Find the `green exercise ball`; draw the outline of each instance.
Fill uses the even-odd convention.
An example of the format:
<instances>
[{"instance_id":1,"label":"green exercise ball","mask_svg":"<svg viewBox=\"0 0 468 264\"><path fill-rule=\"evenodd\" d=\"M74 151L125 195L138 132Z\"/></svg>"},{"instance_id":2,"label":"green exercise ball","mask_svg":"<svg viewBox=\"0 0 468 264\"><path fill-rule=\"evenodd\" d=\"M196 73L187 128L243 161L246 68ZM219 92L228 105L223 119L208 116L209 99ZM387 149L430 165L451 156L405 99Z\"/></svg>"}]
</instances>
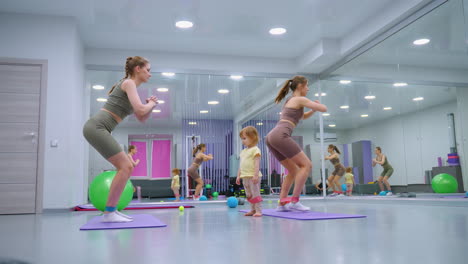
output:
<instances>
[{"instance_id":1,"label":"green exercise ball","mask_svg":"<svg viewBox=\"0 0 468 264\"><path fill-rule=\"evenodd\" d=\"M211 184L207 184L206 183L205 188L208 189L212 188L212 185Z\"/></svg>"},{"instance_id":2,"label":"green exercise ball","mask_svg":"<svg viewBox=\"0 0 468 264\"><path fill-rule=\"evenodd\" d=\"M111 184L117 172L115 171L106 171L96 176L90 185L89 190L89 197L92 204L100 211L104 211L106 206ZM134 188L130 180L128 180L125 186L117 205L117 210L123 210L132 201Z\"/></svg>"},{"instance_id":3,"label":"green exercise ball","mask_svg":"<svg viewBox=\"0 0 468 264\"><path fill-rule=\"evenodd\" d=\"M212 195L214 197L218 197L219 195L219 193L217 192L213 192Z\"/></svg>"},{"instance_id":4,"label":"green exercise ball","mask_svg":"<svg viewBox=\"0 0 468 264\"><path fill-rule=\"evenodd\" d=\"M456 179L451 175L449 174L443 173L435 176L432 180L432 187L435 193L453 193L457 192L458 188L458 184Z\"/></svg>"}]
</instances>

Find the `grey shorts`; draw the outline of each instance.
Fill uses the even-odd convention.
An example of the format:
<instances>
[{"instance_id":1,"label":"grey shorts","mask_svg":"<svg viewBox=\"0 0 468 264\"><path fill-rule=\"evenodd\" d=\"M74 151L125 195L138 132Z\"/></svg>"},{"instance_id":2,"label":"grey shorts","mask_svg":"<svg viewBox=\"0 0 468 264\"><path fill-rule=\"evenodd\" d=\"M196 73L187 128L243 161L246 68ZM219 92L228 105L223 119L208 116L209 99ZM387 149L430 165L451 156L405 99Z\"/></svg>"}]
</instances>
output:
<instances>
[{"instance_id":1,"label":"grey shorts","mask_svg":"<svg viewBox=\"0 0 468 264\"><path fill-rule=\"evenodd\" d=\"M293 125L287 122L279 122L268 134L265 139L265 142L268 148L278 161L282 161L286 159L289 159L300 153L302 150L300 147L291 137L294 127Z\"/></svg>"},{"instance_id":2,"label":"grey shorts","mask_svg":"<svg viewBox=\"0 0 468 264\"><path fill-rule=\"evenodd\" d=\"M381 174L381 177L386 177L390 178L392 175L394 171L393 167L388 167L390 168L384 168L384 169Z\"/></svg>"},{"instance_id":3,"label":"grey shorts","mask_svg":"<svg viewBox=\"0 0 468 264\"><path fill-rule=\"evenodd\" d=\"M112 137L111 133L114 128L118 125L118 122L114 119L110 113L101 110L88 120L85 124L83 128L83 134L86 139L90 144L94 148L106 159L111 157L118 153L123 151L119 143Z\"/></svg>"},{"instance_id":4,"label":"grey shorts","mask_svg":"<svg viewBox=\"0 0 468 264\"><path fill-rule=\"evenodd\" d=\"M334 172L333 170L332 175L338 176L341 177L345 174L345 167L341 164L337 164L335 167Z\"/></svg>"}]
</instances>

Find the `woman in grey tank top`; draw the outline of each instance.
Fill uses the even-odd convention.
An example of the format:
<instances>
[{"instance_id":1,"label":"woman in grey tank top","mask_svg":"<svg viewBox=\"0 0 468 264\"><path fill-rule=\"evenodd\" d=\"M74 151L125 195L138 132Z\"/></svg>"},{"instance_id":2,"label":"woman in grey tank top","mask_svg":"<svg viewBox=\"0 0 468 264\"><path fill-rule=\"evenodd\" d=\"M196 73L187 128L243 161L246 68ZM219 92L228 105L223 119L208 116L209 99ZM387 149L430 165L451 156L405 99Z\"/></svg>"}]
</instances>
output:
<instances>
[{"instance_id":1,"label":"woman in grey tank top","mask_svg":"<svg viewBox=\"0 0 468 264\"><path fill-rule=\"evenodd\" d=\"M112 182L104 214L101 221L106 222L128 222L133 221L131 217L116 211L116 206L123 190L135 166L111 134L112 130L128 115L134 112L138 120L142 122L149 118L153 108L157 105L157 98L153 96L146 99L146 104L143 104L137 92L137 87L141 84L147 82L151 76L149 60L138 56L134 57L128 57L125 66L125 77L120 81L110 90L108 100L101 110L86 122L83 129L83 134L87 141L105 158L117 168L117 173Z\"/></svg>"}]
</instances>

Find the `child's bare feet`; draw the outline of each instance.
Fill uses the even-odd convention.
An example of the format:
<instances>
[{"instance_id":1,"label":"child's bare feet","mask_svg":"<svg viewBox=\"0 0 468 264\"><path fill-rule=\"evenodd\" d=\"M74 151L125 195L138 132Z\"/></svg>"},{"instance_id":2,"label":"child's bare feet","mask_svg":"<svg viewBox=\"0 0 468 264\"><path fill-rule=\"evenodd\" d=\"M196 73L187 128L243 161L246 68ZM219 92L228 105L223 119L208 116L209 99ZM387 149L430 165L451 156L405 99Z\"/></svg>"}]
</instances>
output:
<instances>
[{"instance_id":1,"label":"child's bare feet","mask_svg":"<svg viewBox=\"0 0 468 264\"><path fill-rule=\"evenodd\" d=\"M256 213L252 216L256 217L260 217L263 215L260 213Z\"/></svg>"},{"instance_id":2,"label":"child's bare feet","mask_svg":"<svg viewBox=\"0 0 468 264\"><path fill-rule=\"evenodd\" d=\"M251 211L245 214L243 215L246 216L253 216L255 213L255 211Z\"/></svg>"}]
</instances>

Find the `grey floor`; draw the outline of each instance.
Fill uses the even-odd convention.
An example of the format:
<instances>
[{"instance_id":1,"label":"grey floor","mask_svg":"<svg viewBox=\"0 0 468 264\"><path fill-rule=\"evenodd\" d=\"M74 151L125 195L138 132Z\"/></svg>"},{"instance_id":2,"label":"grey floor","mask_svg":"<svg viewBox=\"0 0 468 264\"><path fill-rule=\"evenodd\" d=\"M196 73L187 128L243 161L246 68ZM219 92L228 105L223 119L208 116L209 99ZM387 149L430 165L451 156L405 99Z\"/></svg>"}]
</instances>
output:
<instances>
[{"instance_id":1,"label":"grey floor","mask_svg":"<svg viewBox=\"0 0 468 264\"><path fill-rule=\"evenodd\" d=\"M187 209L182 214L176 209L168 209L128 211L129 214L151 214L168 224L165 228L100 231L79 231L80 226L98 213L94 212L60 212L37 215L0 215L0 263L6 259L22 260L28 263L177 263L214 263L218 264L241 263L376 263L445 263L449 264L468 263L468 206L432 205L428 202L419 204L406 204L402 201L379 203L354 202L335 199L313 199L303 201L315 211L368 215L363 219L301 221L267 217L257 218L245 217L234 209L230 209L223 203L197 203L195 208ZM264 208L274 207L275 203L264 202ZM249 208L246 204L239 209Z\"/></svg>"}]
</instances>

